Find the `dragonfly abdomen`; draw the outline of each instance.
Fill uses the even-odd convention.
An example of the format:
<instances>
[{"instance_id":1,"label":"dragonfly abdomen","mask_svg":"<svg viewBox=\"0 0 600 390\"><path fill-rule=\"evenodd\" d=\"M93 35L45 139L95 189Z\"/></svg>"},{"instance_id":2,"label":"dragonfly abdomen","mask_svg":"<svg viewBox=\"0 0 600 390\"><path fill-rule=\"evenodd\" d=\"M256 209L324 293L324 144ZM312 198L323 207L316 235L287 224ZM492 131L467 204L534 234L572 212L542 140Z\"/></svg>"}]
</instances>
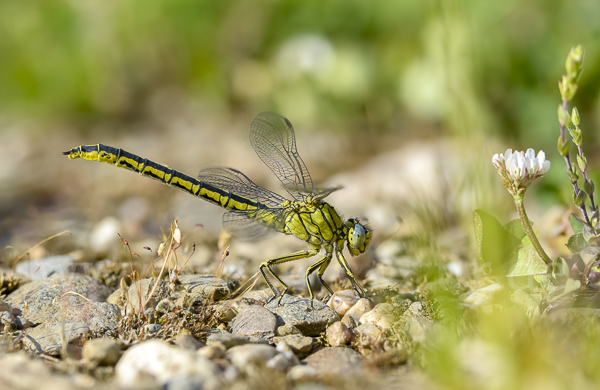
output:
<instances>
[{"instance_id":1,"label":"dragonfly abdomen","mask_svg":"<svg viewBox=\"0 0 600 390\"><path fill-rule=\"evenodd\" d=\"M82 145L63 153L71 159L81 158L86 160L102 162L136 172L143 176L151 178L186 192L229 210L241 210L256 209L261 207L259 202L238 195L230 191L199 180L163 165L121 149L101 144L94 145Z\"/></svg>"}]
</instances>

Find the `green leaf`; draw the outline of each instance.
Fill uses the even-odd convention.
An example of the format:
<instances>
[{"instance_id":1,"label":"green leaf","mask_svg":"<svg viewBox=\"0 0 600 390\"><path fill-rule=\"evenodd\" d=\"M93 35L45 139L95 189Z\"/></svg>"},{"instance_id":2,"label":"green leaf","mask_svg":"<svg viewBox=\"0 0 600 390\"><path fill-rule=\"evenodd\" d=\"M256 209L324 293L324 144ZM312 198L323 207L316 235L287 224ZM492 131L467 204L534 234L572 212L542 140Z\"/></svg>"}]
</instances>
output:
<instances>
[{"instance_id":1,"label":"green leaf","mask_svg":"<svg viewBox=\"0 0 600 390\"><path fill-rule=\"evenodd\" d=\"M576 253L580 252L585 248L589 246L588 242L585 238L583 233L577 233L579 234L575 234L569 238L567 243L566 245L568 249L569 249L571 253Z\"/></svg>"},{"instance_id":2,"label":"green leaf","mask_svg":"<svg viewBox=\"0 0 600 390\"><path fill-rule=\"evenodd\" d=\"M482 210L478 209L474 211L474 225L477 242L479 247L480 261L486 272L490 272L496 276L505 276L511 264L514 261L521 243L520 239L506 229L491 215Z\"/></svg>"},{"instance_id":3,"label":"green leaf","mask_svg":"<svg viewBox=\"0 0 600 390\"><path fill-rule=\"evenodd\" d=\"M547 267L542 258L538 255L536 251L530 248L526 247L522 247L519 251L517 261L507 276L513 277L520 276L530 276L544 274L547 272Z\"/></svg>"},{"instance_id":4,"label":"green leaf","mask_svg":"<svg viewBox=\"0 0 600 390\"><path fill-rule=\"evenodd\" d=\"M562 293L551 298L554 300L559 298L571 292L580 288L582 283L578 280L571 279L567 279L563 289Z\"/></svg>"},{"instance_id":5,"label":"green leaf","mask_svg":"<svg viewBox=\"0 0 600 390\"><path fill-rule=\"evenodd\" d=\"M526 233L524 228L520 219L515 219L503 225L503 228L509 232L513 235L518 239L522 241L525 236L526 238Z\"/></svg>"},{"instance_id":6,"label":"green leaf","mask_svg":"<svg viewBox=\"0 0 600 390\"><path fill-rule=\"evenodd\" d=\"M571 225L575 234L577 234L582 233L585 222L574 214L571 214L569 218L570 220Z\"/></svg>"},{"instance_id":7,"label":"green leaf","mask_svg":"<svg viewBox=\"0 0 600 390\"><path fill-rule=\"evenodd\" d=\"M565 259L558 257L553 263L553 277L562 277L567 276L571 273L570 272L568 265Z\"/></svg>"}]
</instances>

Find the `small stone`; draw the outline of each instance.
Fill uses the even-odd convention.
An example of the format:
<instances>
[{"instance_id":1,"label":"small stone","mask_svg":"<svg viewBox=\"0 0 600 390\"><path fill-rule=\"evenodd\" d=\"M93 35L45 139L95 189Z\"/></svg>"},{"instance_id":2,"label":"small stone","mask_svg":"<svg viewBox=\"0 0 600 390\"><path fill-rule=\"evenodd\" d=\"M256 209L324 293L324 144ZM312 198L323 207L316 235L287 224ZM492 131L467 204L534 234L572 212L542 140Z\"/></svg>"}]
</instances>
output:
<instances>
[{"instance_id":1,"label":"small stone","mask_svg":"<svg viewBox=\"0 0 600 390\"><path fill-rule=\"evenodd\" d=\"M317 382L319 379L319 372L314 368L310 366L304 365L297 365L290 368L287 374L287 379L293 383L296 384L312 382Z\"/></svg>"},{"instance_id":2,"label":"small stone","mask_svg":"<svg viewBox=\"0 0 600 390\"><path fill-rule=\"evenodd\" d=\"M75 385L68 376L55 374L48 365L44 363L41 359L33 359L26 353L22 351L12 353L0 354L0 382L2 389L52 389L71 390L80 389L80 387Z\"/></svg>"},{"instance_id":3,"label":"small stone","mask_svg":"<svg viewBox=\"0 0 600 390\"><path fill-rule=\"evenodd\" d=\"M71 257L67 255L59 255L36 260L30 260L18 262L15 268L16 271L34 280L42 280L54 274L69 274L74 268L75 264L75 260Z\"/></svg>"},{"instance_id":4,"label":"small stone","mask_svg":"<svg viewBox=\"0 0 600 390\"><path fill-rule=\"evenodd\" d=\"M357 341L360 348L368 348L382 344L384 341L384 334L382 330L378 327L376 325L367 323L359 326L354 329L354 332L356 332Z\"/></svg>"},{"instance_id":5,"label":"small stone","mask_svg":"<svg viewBox=\"0 0 600 390\"><path fill-rule=\"evenodd\" d=\"M180 377L189 377L202 382L218 375L219 370L215 364L208 359L196 353L169 345L165 342L157 340L149 340L133 346L124 353L116 367L116 378L121 386L137 387L148 377L153 378L161 385Z\"/></svg>"},{"instance_id":6,"label":"small stone","mask_svg":"<svg viewBox=\"0 0 600 390\"><path fill-rule=\"evenodd\" d=\"M159 332L162 327L162 325L156 324L146 324L145 326L144 324L143 330L145 334L153 334Z\"/></svg>"},{"instance_id":7,"label":"small stone","mask_svg":"<svg viewBox=\"0 0 600 390\"><path fill-rule=\"evenodd\" d=\"M266 339L270 339L275 335L275 331L277 327L277 320L274 314L262 306L255 306L257 305L247 307L241 310L234 319L231 325L231 333L236 334L247 335L261 337Z\"/></svg>"},{"instance_id":8,"label":"small stone","mask_svg":"<svg viewBox=\"0 0 600 390\"><path fill-rule=\"evenodd\" d=\"M359 320L359 324L367 324L369 323L378 326L382 330L386 330L391 328L393 324L396 320L393 314L393 306L387 303L382 303L377 305L370 311L361 316Z\"/></svg>"},{"instance_id":9,"label":"small stone","mask_svg":"<svg viewBox=\"0 0 600 390\"><path fill-rule=\"evenodd\" d=\"M276 335L279 336L286 336L294 334L302 335L302 334L299 329L292 325L287 324L289 325L283 325L278 327L276 331Z\"/></svg>"},{"instance_id":10,"label":"small stone","mask_svg":"<svg viewBox=\"0 0 600 390\"><path fill-rule=\"evenodd\" d=\"M348 313L346 313L342 319L341 322L349 328L352 329L356 328L358 325L358 320L352 315Z\"/></svg>"},{"instance_id":11,"label":"small stone","mask_svg":"<svg viewBox=\"0 0 600 390\"><path fill-rule=\"evenodd\" d=\"M327 303L327 307L328 306L337 312L340 318L344 316L349 309L356 304L360 297L355 290L343 290L336 292L332 295Z\"/></svg>"},{"instance_id":12,"label":"small stone","mask_svg":"<svg viewBox=\"0 0 600 390\"><path fill-rule=\"evenodd\" d=\"M268 344L267 340L257 337L253 336L235 335L228 333L219 333L217 334L211 334L207 339L207 345L209 346L218 343L224 344L227 349L237 346L247 344Z\"/></svg>"},{"instance_id":13,"label":"small stone","mask_svg":"<svg viewBox=\"0 0 600 390\"><path fill-rule=\"evenodd\" d=\"M329 345L333 347L337 347L347 345L354 341L355 337L354 333L345 325L340 321L338 321L330 326L327 330L327 338Z\"/></svg>"},{"instance_id":14,"label":"small stone","mask_svg":"<svg viewBox=\"0 0 600 390\"><path fill-rule=\"evenodd\" d=\"M339 316L333 309L318 301L292 296L286 294L281 301L281 306L278 302L279 299L275 299L266 305L265 307L280 318L282 322L281 324L292 325L299 329L305 336L316 336L325 330L327 326L339 320Z\"/></svg>"},{"instance_id":15,"label":"small stone","mask_svg":"<svg viewBox=\"0 0 600 390\"><path fill-rule=\"evenodd\" d=\"M224 358L227 350L224 344L220 343L214 343L214 344L203 347L197 350L198 354L212 360Z\"/></svg>"},{"instance_id":16,"label":"small stone","mask_svg":"<svg viewBox=\"0 0 600 390\"><path fill-rule=\"evenodd\" d=\"M162 300L156 305L156 311L162 314L165 314L172 310L175 306L168 298L166 298Z\"/></svg>"},{"instance_id":17,"label":"small stone","mask_svg":"<svg viewBox=\"0 0 600 390\"><path fill-rule=\"evenodd\" d=\"M117 305L120 309L124 309L125 306L127 302L127 293L126 293L120 288L116 289L112 294L110 294L106 301L113 304Z\"/></svg>"},{"instance_id":18,"label":"small stone","mask_svg":"<svg viewBox=\"0 0 600 390\"><path fill-rule=\"evenodd\" d=\"M370 299L366 298L361 298L347 311L346 315L352 315L358 324L358 320L366 313L370 311L375 307L374 303Z\"/></svg>"},{"instance_id":19,"label":"small stone","mask_svg":"<svg viewBox=\"0 0 600 390\"><path fill-rule=\"evenodd\" d=\"M195 351L205 346L205 344L198 340L190 334L185 334L179 333L175 340L175 344L181 348L193 351Z\"/></svg>"},{"instance_id":20,"label":"small stone","mask_svg":"<svg viewBox=\"0 0 600 390\"><path fill-rule=\"evenodd\" d=\"M348 376L360 374L365 367L365 361L362 355L352 349L343 347L326 347L319 350L305 359L304 362L309 366L317 370L321 375L328 376L335 375L347 377Z\"/></svg>"},{"instance_id":21,"label":"small stone","mask_svg":"<svg viewBox=\"0 0 600 390\"><path fill-rule=\"evenodd\" d=\"M273 342L277 345L284 343L288 345L291 350L299 357L302 358L308 355L316 343L314 338L295 334L283 337L274 337Z\"/></svg>"},{"instance_id":22,"label":"small stone","mask_svg":"<svg viewBox=\"0 0 600 390\"><path fill-rule=\"evenodd\" d=\"M102 366L115 366L121 355L121 348L118 342L113 339L103 338L88 340L84 345L82 354L83 358L91 367Z\"/></svg>"},{"instance_id":23,"label":"small stone","mask_svg":"<svg viewBox=\"0 0 600 390\"><path fill-rule=\"evenodd\" d=\"M213 301L217 301L229 295L231 291L228 286L227 282L212 275L204 275L191 274L187 275L179 275L178 279L181 283L180 287L184 289L187 293L198 294L206 298L212 299Z\"/></svg>"},{"instance_id":24,"label":"small stone","mask_svg":"<svg viewBox=\"0 0 600 390\"><path fill-rule=\"evenodd\" d=\"M242 371L247 371L250 366L263 366L278 353L275 348L268 345L248 344L233 347L228 350L226 355L232 363L235 366Z\"/></svg>"},{"instance_id":25,"label":"small stone","mask_svg":"<svg viewBox=\"0 0 600 390\"><path fill-rule=\"evenodd\" d=\"M247 298L257 300L266 303L273 297L273 294L271 290L267 288L267 289L252 291L247 292L244 294L244 298Z\"/></svg>"},{"instance_id":26,"label":"small stone","mask_svg":"<svg viewBox=\"0 0 600 390\"><path fill-rule=\"evenodd\" d=\"M267 362L266 367L272 369L282 372L287 372L291 367L301 364L298 358L292 351L279 351L279 347L277 349L279 353L273 357ZM278 345L285 345L285 343L282 343Z\"/></svg>"}]
</instances>

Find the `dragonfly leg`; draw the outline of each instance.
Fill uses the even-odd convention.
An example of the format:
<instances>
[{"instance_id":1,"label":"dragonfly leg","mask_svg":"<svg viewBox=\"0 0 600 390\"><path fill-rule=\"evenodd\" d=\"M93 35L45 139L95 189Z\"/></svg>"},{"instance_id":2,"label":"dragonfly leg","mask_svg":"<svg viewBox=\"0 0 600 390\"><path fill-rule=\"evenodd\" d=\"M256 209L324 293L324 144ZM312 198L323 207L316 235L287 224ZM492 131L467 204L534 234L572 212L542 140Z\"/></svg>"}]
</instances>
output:
<instances>
[{"instance_id":1,"label":"dragonfly leg","mask_svg":"<svg viewBox=\"0 0 600 390\"><path fill-rule=\"evenodd\" d=\"M357 281L354 275L342 253L341 250L336 250L336 256L340 264L353 285L354 288L357 292L361 298L367 297L366 293L364 289L361 284Z\"/></svg>"},{"instance_id":2,"label":"dragonfly leg","mask_svg":"<svg viewBox=\"0 0 600 390\"><path fill-rule=\"evenodd\" d=\"M324 271L330 263L332 258L332 253L327 253L324 257L317 262L313 264L307 269L306 274L306 282L309 293L311 300L311 305L312 307L312 302L314 298L314 295L310 284L309 277L316 269L319 269L318 276L319 279L325 288L332 294L334 293L329 286L322 280L322 275Z\"/></svg>"},{"instance_id":3,"label":"dragonfly leg","mask_svg":"<svg viewBox=\"0 0 600 390\"><path fill-rule=\"evenodd\" d=\"M280 304L281 300L288 289L288 287L281 279L270 267L287 262L297 260L314 256L319 253L319 249L309 250L296 252L289 255L264 261L260 266L260 270L263 277L274 295L270 300L270 301L274 299L279 296L278 304ZM284 288L283 292L278 295L273 285L268 278L264 270L266 268L270 275L280 283Z\"/></svg>"}]
</instances>

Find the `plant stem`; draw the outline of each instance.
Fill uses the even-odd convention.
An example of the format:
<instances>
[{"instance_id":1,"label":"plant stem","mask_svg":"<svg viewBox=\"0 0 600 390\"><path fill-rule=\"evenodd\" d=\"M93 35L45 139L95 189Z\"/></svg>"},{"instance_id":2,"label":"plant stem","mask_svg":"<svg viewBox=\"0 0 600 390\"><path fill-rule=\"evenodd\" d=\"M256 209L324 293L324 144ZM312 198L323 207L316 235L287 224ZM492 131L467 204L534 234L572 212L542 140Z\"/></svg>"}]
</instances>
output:
<instances>
[{"instance_id":1,"label":"plant stem","mask_svg":"<svg viewBox=\"0 0 600 390\"><path fill-rule=\"evenodd\" d=\"M524 205L524 196L515 196L514 198L516 206L520 216L521 221L526 233L533 245L535 249L544 262L548 265L552 265L552 260L548 256L542 247L537 238L531 226L531 224L527 216Z\"/></svg>"}]
</instances>

